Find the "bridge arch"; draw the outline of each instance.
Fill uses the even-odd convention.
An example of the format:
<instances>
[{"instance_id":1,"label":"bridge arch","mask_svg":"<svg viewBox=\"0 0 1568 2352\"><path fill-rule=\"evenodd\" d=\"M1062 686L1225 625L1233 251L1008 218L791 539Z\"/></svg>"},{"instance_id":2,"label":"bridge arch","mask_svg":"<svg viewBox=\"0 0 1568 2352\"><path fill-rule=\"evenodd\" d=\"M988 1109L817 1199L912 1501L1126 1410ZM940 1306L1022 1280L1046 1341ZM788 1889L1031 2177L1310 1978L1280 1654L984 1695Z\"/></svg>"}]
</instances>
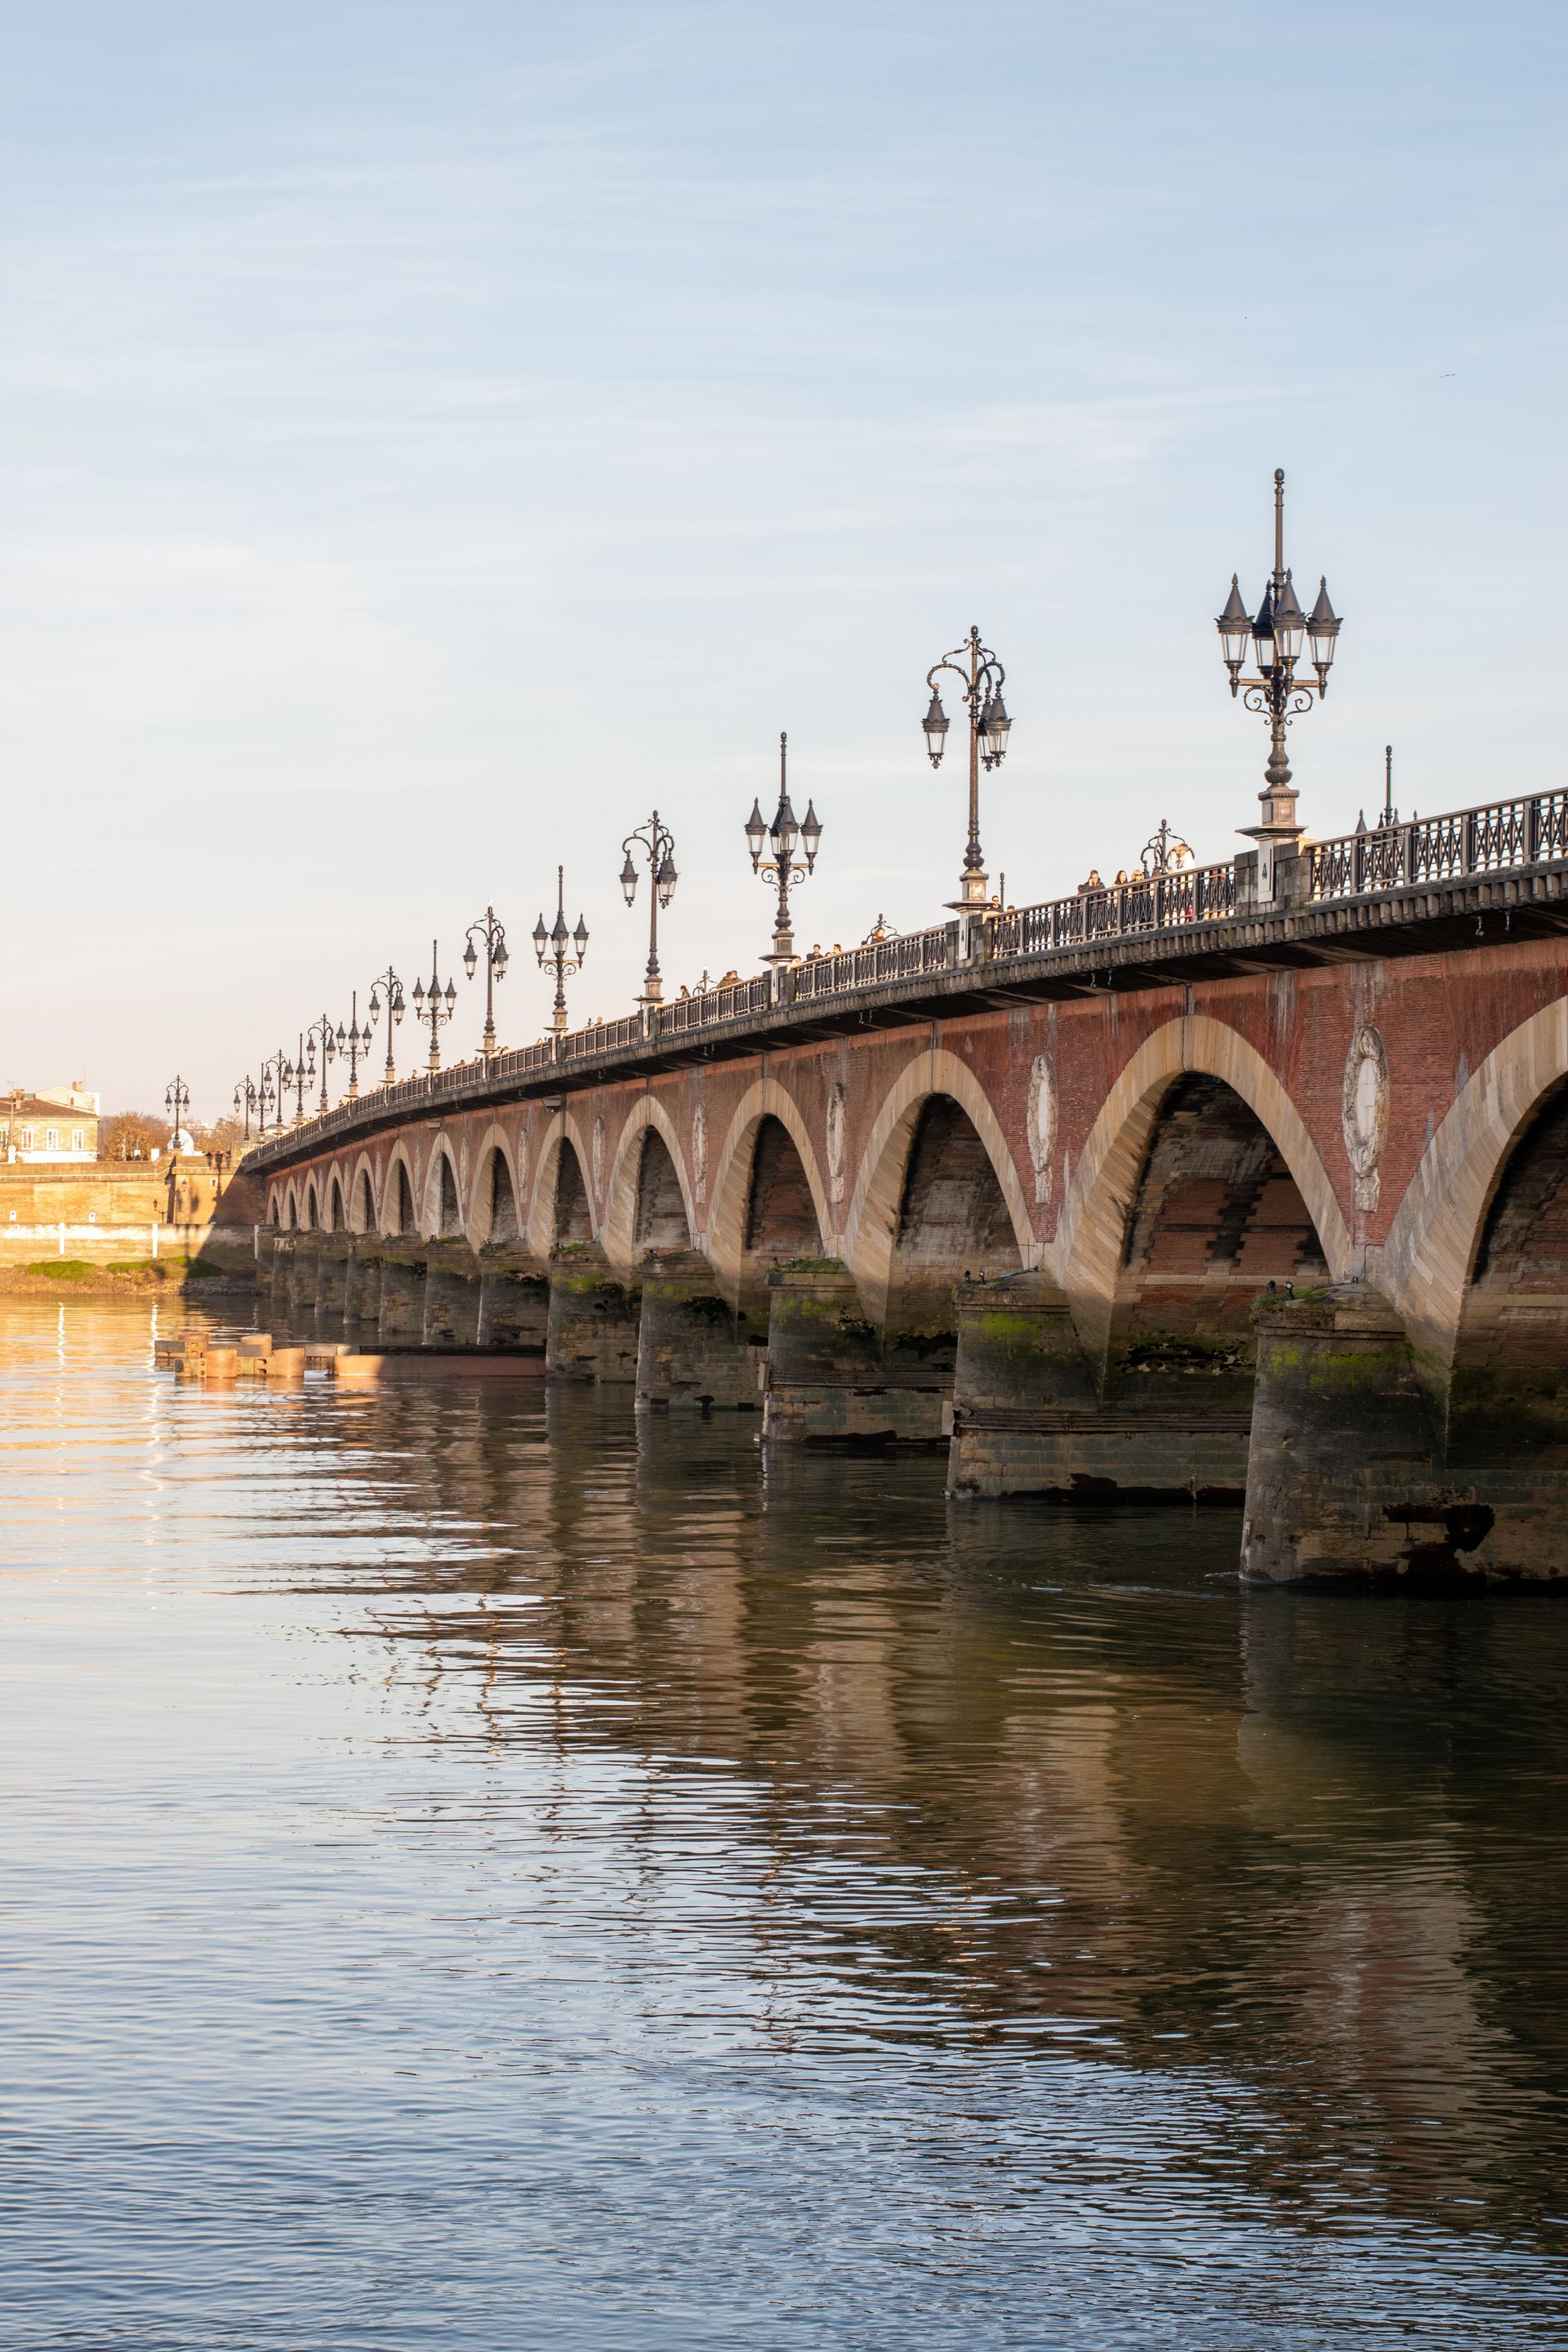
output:
<instances>
[{"instance_id":1,"label":"bridge arch","mask_svg":"<svg viewBox=\"0 0 1568 2352\"><path fill-rule=\"evenodd\" d=\"M1257 1049L1226 1024L1208 1015L1183 1015L1159 1028L1132 1055L1106 1097L1068 1185L1053 1252L1057 1274L1092 1363L1105 1363L1133 1220L1145 1189L1159 1125L1183 1080L1210 1079L1237 1097L1276 1152L1300 1198L1330 1276L1340 1280L1351 1270L1352 1237L1321 1155L1286 1089Z\"/></svg>"},{"instance_id":2,"label":"bridge arch","mask_svg":"<svg viewBox=\"0 0 1568 2352\"><path fill-rule=\"evenodd\" d=\"M563 1111L554 1117L541 1150L531 1190L527 1230L528 1247L534 1255L546 1258L555 1247L592 1243L595 1238L594 1204L590 1188L591 1150L574 1114Z\"/></svg>"},{"instance_id":3,"label":"bridge arch","mask_svg":"<svg viewBox=\"0 0 1568 2352\"><path fill-rule=\"evenodd\" d=\"M405 1146L399 1140L394 1147L383 1180L380 1221L380 1232L386 1237L409 1236L418 1233L414 1173Z\"/></svg>"},{"instance_id":4,"label":"bridge arch","mask_svg":"<svg viewBox=\"0 0 1568 2352\"><path fill-rule=\"evenodd\" d=\"M457 1159L446 1136L441 1134L435 1142L426 1169L419 1230L428 1239L455 1239L464 1237L464 1223Z\"/></svg>"},{"instance_id":5,"label":"bridge arch","mask_svg":"<svg viewBox=\"0 0 1568 2352\"><path fill-rule=\"evenodd\" d=\"M610 1262L627 1265L650 1247L691 1247L696 1227L695 1209L677 1127L665 1106L650 1093L643 1093L633 1105L619 1137L607 1183L601 1238ZM652 1196L644 1192L650 1180L662 1180L657 1220L663 1240L644 1227ZM650 1170L649 1152L655 1147L662 1157Z\"/></svg>"},{"instance_id":6,"label":"bridge arch","mask_svg":"<svg viewBox=\"0 0 1568 2352\"><path fill-rule=\"evenodd\" d=\"M936 1160L927 1162L933 1182L967 1192L967 1206L958 1203L960 1217L975 1221L973 1242L995 1240L990 1271L1004 1271L994 1260L1012 1255L1013 1266L1032 1266L1040 1255L1018 1173L997 1115L968 1065L945 1048L929 1047L915 1056L890 1086L868 1136L845 1223L842 1255L876 1320L885 1323L894 1283L907 1279L911 1235L907 1212L917 1207L908 1192L918 1143L946 1160L946 1174L938 1173ZM952 1221L948 1236L921 1269L922 1286L947 1285L949 1257L963 1250ZM986 1168L1000 1197L999 1216L981 1168ZM951 1102L961 1119L943 1110L928 1114L928 1106ZM968 1146L965 1129L977 1140L980 1156ZM962 1175L952 1156L955 1149L963 1156ZM965 1270L955 1259L952 1273Z\"/></svg>"},{"instance_id":7,"label":"bridge arch","mask_svg":"<svg viewBox=\"0 0 1568 2352\"><path fill-rule=\"evenodd\" d=\"M309 1231L319 1230L321 1223L318 1191L316 1181L313 1176L307 1181L304 1192L302 1223L305 1229Z\"/></svg>"},{"instance_id":8,"label":"bridge arch","mask_svg":"<svg viewBox=\"0 0 1568 2352\"><path fill-rule=\"evenodd\" d=\"M362 1153L357 1160L349 1190L349 1229L358 1234L368 1234L375 1232L374 1185L371 1164L367 1156Z\"/></svg>"},{"instance_id":9,"label":"bridge arch","mask_svg":"<svg viewBox=\"0 0 1568 2352\"><path fill-rule=\"evenodd\" d=\"M275 1183L269 1188L268 1197L267 1219L268 1224L277 1227L282 1225L284 1212L284 1196L279 1186Z\"/></svg>"},{"instance_id":10,"label":"bridge arch","mask_svg":"<svg viewBox=\"0 0 1568 2352\"><path fill-rule=\"evenodd\" d=\"M333 1232L342 1232L347 1223L341 1171L335 1168L331 1171L328 1191L328 1229Z\"/></svg>"},{"instance_id":11,"label":"bridge arch","mask_svg":"<svg viewBox=\"0 0 1568 2352\"><path fill-rule=\"evenodd\" d=\"M751 1250L749 1231L757 1171L757 1155L767 1122L774 1121L793 1148L807 1192L816 1230L816 1255L822 1254L830 1227L826 1192L807 1121L792 1096L776 1079L765 1076L749 1088L734 1112L716 1156L710 1198L707 1234L710 1259L721 1281L731 1286L741 1283Z\"/></svg>"},{"instance_id":12,"label":"bridge arch","mask_svg":"<svg viewBox=\"0 0 1568 2352\"><path fill-rule=\"evenodd\" d=\"M1453 1363L1489 1221L1517 1156L1550 1113L1552 1098L1568 1075L1568 998L1559 998L1511 1030L1477 1067L1436 1129L1405 1190L1379 1257L1378 1275L1420 1350L1445 1370Z\"/></svg>"},{"instance_id":13,"label":"bridge arch","mask_svg":"<svg viewBox=\"0 0 1568 2352\"><path fill-rule=\"evenodd\" d=\"M513 1149L501 1127L493 1123L487 1130L475 1154L476 1172L468 1207L466 1228L473 1248L519 1241L521 1231L521 1193Z\"/></svg>"}]
</instances>

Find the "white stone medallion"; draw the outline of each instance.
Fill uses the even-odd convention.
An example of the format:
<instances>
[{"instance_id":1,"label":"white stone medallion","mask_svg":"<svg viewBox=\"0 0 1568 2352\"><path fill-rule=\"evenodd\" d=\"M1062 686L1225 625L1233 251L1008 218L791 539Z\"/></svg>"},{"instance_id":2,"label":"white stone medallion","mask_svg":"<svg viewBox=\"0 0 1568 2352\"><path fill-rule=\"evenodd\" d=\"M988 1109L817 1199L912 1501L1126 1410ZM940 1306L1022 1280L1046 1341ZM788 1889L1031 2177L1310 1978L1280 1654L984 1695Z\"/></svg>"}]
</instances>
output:
<instances>
[{"instance_id":1,"label":"white stone medallion","mask_svg":"<svg viewBox=\"0 0 1568 2352\"><path fill-rule=\"evenodd\" d=\"M846 1090L842 1081L836 1081L830 1091L826 1108L826 1135L830 1198L836 1202L840 1202L844 1195L846 1137Z\"/></svg>"},{"instance_id":2,"label":"white stone medallion","mask_svg":"<svg viewBox=\"0 0 1568 2352\"><path fill-rule=\"evenodd\" d=\"M1035 1058L1031 1070L1027 1099L1026 1120L1027 1143L1035 1174L1035 1198L1037 1204L1049 1202L1052 1191L1052 1165L1058 1126L1058 1089L1050 1056L1042 1053Z\"/></svg>"},{"instance_id":3,"label":"white stone medallion","mask_svg":"<svg viewBox=\"0 0 1568 2352\"><path fill-rule=\"evenodd\" d=\"M690 1141L692 1172L695 1200L699 1206L704 1202L706 1184L707 1124L705 1104L700 1103L693 1117Z\"/></svg>"},{"instance_id":4,"label":"white stone medallion","mask_svg":"<svg viewBox=\"0 0 1568 2352\"><path fill-rule=\"evenodd\" d=\"M1357 1211L1371 1212L1377 1208L1380 1188L1380 1164L1386 1141L1389 1118L1389 1084L1386 1049L1379 1032L1369 1024L1356 1030L1346 1059L1342 1092L1342 1129L1347 1153L1354 1178L1354 1203Z\"/></svg>"}]
</instances>

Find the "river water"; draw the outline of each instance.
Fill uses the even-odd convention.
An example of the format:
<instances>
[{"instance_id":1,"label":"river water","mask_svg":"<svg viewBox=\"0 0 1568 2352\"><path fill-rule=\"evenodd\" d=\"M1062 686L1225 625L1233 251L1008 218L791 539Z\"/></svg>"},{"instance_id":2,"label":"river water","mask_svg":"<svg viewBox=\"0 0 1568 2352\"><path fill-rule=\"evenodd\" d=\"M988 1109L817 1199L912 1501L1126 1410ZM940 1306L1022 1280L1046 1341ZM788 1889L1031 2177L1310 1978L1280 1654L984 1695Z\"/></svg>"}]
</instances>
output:
<instances>
[{"instance_id":1,"label":"river water","mask_svg":"<svg viewBox=\"0 0 1568 2352\"><path fill-rule=\"evenodd\" d=\"M940 1461L761 1455L752 1416L637 1426L626 1398L462 1381L374 1391L203 1390L152 1366L153 1308L79 1300L0 1307L5 1909L0 1914L0 2345L206 2352L861 2347L1491 2347L1568 2342L1567 1953L1568 1609L1543 1600L1245 1596L1234 1583L1235 1517L944 1504Z\"/></svg>"}]
</instances>

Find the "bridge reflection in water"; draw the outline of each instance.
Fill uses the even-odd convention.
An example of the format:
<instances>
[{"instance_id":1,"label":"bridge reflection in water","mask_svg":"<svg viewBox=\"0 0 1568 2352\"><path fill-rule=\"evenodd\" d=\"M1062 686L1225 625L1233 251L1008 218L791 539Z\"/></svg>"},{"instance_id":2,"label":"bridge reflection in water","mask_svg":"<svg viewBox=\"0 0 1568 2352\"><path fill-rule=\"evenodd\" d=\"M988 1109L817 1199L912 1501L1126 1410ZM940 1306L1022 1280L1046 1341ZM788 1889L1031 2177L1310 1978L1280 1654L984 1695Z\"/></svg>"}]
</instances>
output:
<instances>
[{"instance_id":1,"label":"bridge reflection in water","mask_svg":"<svg viewBox=\"0 0 1568 2352\"><path fill-rule=\"evenodd\" d=\"M1568 1617L1521 1600L1300 1598L1237 1590L1223 1517L944 1504L942 1464L760 1449L742 1417L638 1417L626 1393L535 1386L205 1391L154 1371L142 1314L9 1307L0 1362L9 1486L4 1637L13 1906L0 1948L17 1991L5 2230L16 2233L27 2343L153 2340L338 2345L413 2341L462 2310L455 2342L499 2345L521 2307L541 2344L1247 2345L1551 2342L1563 2214L1568 1961L1560 1933Z\"/></svg>"}]
</instances>

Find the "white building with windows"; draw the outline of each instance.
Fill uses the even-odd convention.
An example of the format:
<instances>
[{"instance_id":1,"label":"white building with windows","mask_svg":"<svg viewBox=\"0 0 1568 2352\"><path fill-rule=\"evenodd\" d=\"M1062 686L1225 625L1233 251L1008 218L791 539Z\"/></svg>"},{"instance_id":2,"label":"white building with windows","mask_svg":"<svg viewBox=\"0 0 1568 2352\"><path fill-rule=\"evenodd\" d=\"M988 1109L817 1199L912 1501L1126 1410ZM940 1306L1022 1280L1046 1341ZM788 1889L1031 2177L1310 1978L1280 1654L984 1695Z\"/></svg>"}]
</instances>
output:
<instances>
[{"instance_id":1,"label":"white building with windows","mask_svg":"<svg viewBox=\"0 0 1568 2352\"><path fill-rule=\"evenodd\" d=\"M0 1152L7 1162L89 1162L97 1160L100 1096L77 1081L67 1087L36 1092L16 1088L0 1097Z\"/></svg>"}]
</instances>

